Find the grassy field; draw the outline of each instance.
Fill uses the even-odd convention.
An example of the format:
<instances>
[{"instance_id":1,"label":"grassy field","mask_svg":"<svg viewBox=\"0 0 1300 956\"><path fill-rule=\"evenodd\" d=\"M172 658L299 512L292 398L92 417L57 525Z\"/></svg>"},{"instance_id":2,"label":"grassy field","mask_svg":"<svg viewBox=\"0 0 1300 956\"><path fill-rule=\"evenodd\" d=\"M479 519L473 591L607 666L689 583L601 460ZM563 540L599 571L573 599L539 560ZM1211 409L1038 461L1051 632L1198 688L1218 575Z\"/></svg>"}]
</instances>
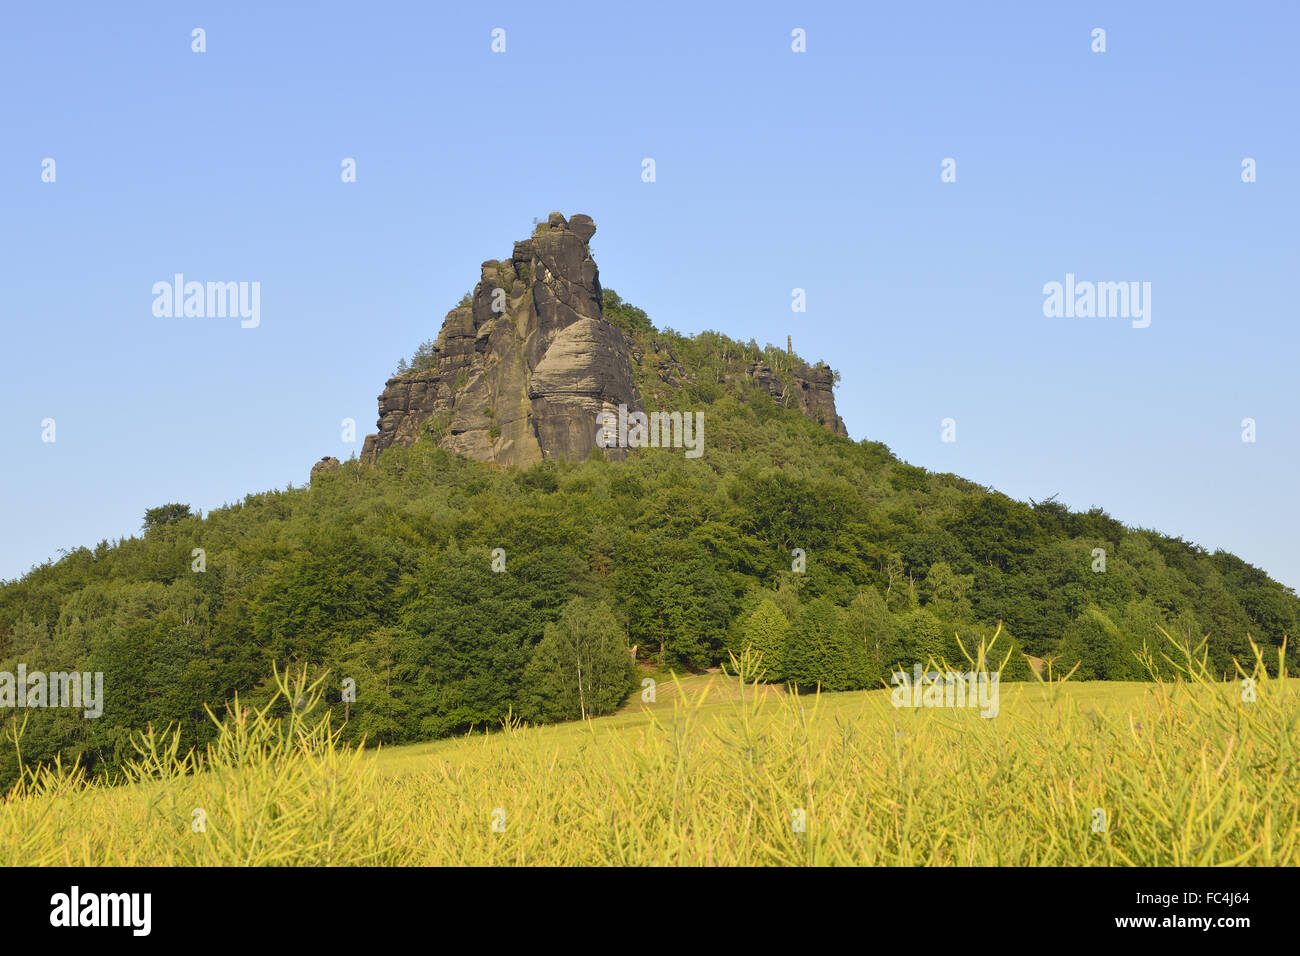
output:
<instances>
[{"instance_id":1,"label":"grassy field","mask_svg":"<svg viewBox=\"0 0 1300 956\"><path fill-rule=\"evenodd\" d=\"M998 717L985 720L974 710L894 708L888 691L795 695L717 674L660 681L653 704L635 697L620 713L591 721L537 728L505 727L494 732L375 752L344 749L312 714L311 693L285 683L287 700L305 700L301 718L243 712L204 758L178 754L164 737L148 738L125 786L87 786L74 771L33 772L0 808L0 858L25 864L338 865L476 864L1009 865L1297 864L1300 860L1300 773L1295 746L1300 690L1296 680L1269 678L1257 660L1254 700L1240 684L1209 684L1193 665L1179 683L1002 684Z\"/></svg>"}]
</instances>

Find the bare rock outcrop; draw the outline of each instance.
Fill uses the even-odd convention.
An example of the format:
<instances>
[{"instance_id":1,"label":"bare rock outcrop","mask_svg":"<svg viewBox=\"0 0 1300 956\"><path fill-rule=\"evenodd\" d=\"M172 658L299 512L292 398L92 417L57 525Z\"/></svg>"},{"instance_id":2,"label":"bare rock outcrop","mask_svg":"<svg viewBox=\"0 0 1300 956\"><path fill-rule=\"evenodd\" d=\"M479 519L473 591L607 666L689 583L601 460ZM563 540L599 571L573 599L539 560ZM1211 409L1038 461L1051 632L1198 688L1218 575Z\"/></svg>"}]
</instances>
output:
<instances>
[{"instance_id":1,"label":"bare rock outcrop","mask_svg":"<svg viewBox=\"0 0 1300 956\"><path fill-rule=\"evenodd\" d=\"M325 473L333 473L338 472L341 468L341 463L336 457L330 456L325 456L311 468L310 476L313 481L319 475Z\"/></svg>"},{"instance_id":2,"label":"bare rock outcrop","mask_svg":"<svg viewBox=\"0 0 1300 956\"><path fill-rule=\"evenodd\" d=\"M790 407L799 409L804 415L816 421L835 434L843 436L848 436L847 429L837 412L833 391L835 372L823 363L811 366L796 361L790 370L794 379L793 389L781 380L764 361L756 361L750 369L749 374L754 383L767 391L775 398Z\"/></svg>"},{"instance_id":3,"label":"bare rock outcrop","mask_svg":"<svg viewBox=\"0 0 1300 956\"><path fill-rule=\"evenodd\" d=\"M596 445L598 414L625 404L630 412L645 411L634 373L634 361L675 389L695 379L666 342L651 340L654 356L647 359L631 336L604 316L598 270L588 247L597 227L589 216L578 214L568 220L556 211L526 240L515 243L509 259L485 261L470 301L448 312L431 353L421 356L419 366L390 378L379 398L378 433L366 436L361 459L372 464L388 446L412 444L425 433L443 448L478 460L526 467L546 458L586 459ZM797 362L779 377L761 360L748 370L749 378L788 407L795 408L836 434L848 434L833 402L834 373L822 363L812 367ZM607 448L604 454L613 461L627 457L628 449Z\"/></svg>"},{"instance_id":4,"label":"bare rock outcrop","mask_svg":"<svg viewBox=\"0 0 1300 956\"><path fill-rule=\"evenodd\" d=\"M528 240L515 243L510 259L485 261L470 304L449 311L435 345L432 367L407 372L389 379L379 401L379 432L366 438L361 458L372 463L390 444L410 445L426 429L446 449L480 460L523 466L548 458L585 459L595 446L598 413L625 403L630 410L644 410L630 361L631 341L623 331L603 317L598 270L588 247L596 226L589 216L576 215L569 222L557 211ZM611 448L604 453L614 461L627 455L627 450Z\"/></svg>"}]
</instances>

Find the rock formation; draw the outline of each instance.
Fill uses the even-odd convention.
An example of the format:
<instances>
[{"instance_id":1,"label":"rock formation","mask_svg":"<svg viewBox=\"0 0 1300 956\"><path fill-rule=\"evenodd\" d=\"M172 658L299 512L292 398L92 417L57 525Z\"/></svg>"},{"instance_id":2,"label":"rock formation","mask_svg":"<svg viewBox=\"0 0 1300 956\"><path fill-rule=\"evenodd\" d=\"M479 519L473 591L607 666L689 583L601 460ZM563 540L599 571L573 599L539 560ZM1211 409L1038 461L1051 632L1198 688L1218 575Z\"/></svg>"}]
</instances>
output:
<instances>
[{"instance_id":1,"label":"rock formation","mask_svg":"<svg viewBox=\"0 0 1300 956\"><path fill-rule=\"evenodd\" d=\"M545 458L585 459L595 446L598 413L625 403L630 410L644 410L629 358L632 343L624 332L601 315L602 291L588 245L596 226L589 216L575 215L571 222L554 212L529 240L515 243L510 259L485 261L471 303L449 311L435 344L433 367L404 373L389 379L379 401L379 434L366 437L361 458L372 463L389 444L411 445L423 429L429 429L443 447L475 459L525 467ZM627 449L606 449L606 455L614 461L628 455Z\"/></svg>"},{"instance_id":2,"label":"rock formation","mask_svg":"<svg viewBox=\"0 0 1300 956\"><path fill-rule=\"evenodd\" d=\"M331 456L324 456L320 461L313 465L311 469L310 476L314 480L318 474L338 472L341 468L341 464L338 458Z\"/></svg>"},{"instance_id":3,"label":"rock formation","mask_svg":"<svg viewBox=\"0 0 1300 956\"><path fill-rule=\"evenodd\" d=\"M833 391L835 372L823 363L810 367L803 363L795 362L791 370L795 380L794 401L789 403L789 407L797 407L804 415L817 421L835 434L847 436L848 432L842 420L837 414ZM749 373L754 382L766 390L779 401L787 401L787 388L764 361L754 362Z\"/></svg>"},{"instance_id":4,"label":"rock formation","mask_svg":"<svg viewBox=\"0 0 1300 956\"><path fill-rule=\"evenodd\" d=\"M510 259L484 261L471 301L448 312L429 361L389 379L379 401L378 433L365 437L361 460L373 463L387 446L413 444L421 434L429 434L444 448L478 460L525 467L547 458L585 459L595 447L598 414L625 404L629 411L645 411L631 364L644 358L631 337L602 314L602 288L588 245L597 228L591 217L579 214L568 221L556 211L525 241L515 243ZM832 371L824 365L793 365L794 392L762 362L755 362L748 376L778 399L841 435L848 434L835 409ZM666 345L667 355L654 370L664 382L678 387L690 376ZM627 457L628 449L610 448L604 452L612 461Z\"/></svg>"}]
</instances>

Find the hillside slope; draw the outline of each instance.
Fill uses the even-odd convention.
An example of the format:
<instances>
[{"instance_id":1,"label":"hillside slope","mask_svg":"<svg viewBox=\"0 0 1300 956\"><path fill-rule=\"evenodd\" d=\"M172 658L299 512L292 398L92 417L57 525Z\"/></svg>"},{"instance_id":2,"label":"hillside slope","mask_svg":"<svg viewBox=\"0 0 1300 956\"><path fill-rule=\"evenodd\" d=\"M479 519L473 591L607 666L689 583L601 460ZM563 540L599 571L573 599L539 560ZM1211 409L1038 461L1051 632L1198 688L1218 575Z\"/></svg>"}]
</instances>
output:
<instances>
[{"instance_id":1,"label":"hillside slope","mask_svg":"<svg viewBox=\"0 0 1300 956\"><path fill-rule=\"evenodd\" d=\"M646 409L703 414L703 454L692 459L680 448L591 448L585 461L568 460L547 435L571 436L596 407L588 394L569 418L507 434L500 397L486 429L425 428L443 412L465 423L492 380L485 366L423 419L379 432L392 440L371 455L316 472L310 487L258 493L200 518L183 506L155 509L142 536L80 548L0 588L0 671L102 671L105 714L91 721L70 710L32 710L23 747L27 760L79 757L101 771L132 755L130 734L148 725L180 724L185 745L203 743L214 731L202 707L232 698L266 699L272 663L298 662L331 674L326 701L350 721L344 736L391 743L429 739L497 723L513 712L538 721L577 715L536 678L535 648L571 601L611 612L617 634L645 660L679 668L706 668L757 642L771 645L772 676L838 690L880 686L894 664L962 656L955 635L968 646L1003 623L1004 645L1078 669L1076 679L1144 680L1136 651L1165 644L1158 627L1194 647L1204 639L1213 673L1230 677L1233 657L1249 658L1248 635L1273 646L1295 632L1300 606L1294 593L1234 556L1121 524L1098 509L1076 513L1054 502L1022 503L953 475L932 473L897 460L881 443L849 441L832 402L833 371L777 349L706 332L690 336L654 327L645 313L600 288L600 315L573 320L608 324L624 343L632 381L619 384ZM461 377L449 350L431 354L439 388ZM538 459L522 468L491 460L518 453L532 433ZM558 405L522 404L512 422L545 421ZM1006 680L1029 675L1022 653L1008 659ZM15 778L13 753L0 754L0 783ZM447 450L480 450L477 460Z\"/></svg>"}]
</instances>

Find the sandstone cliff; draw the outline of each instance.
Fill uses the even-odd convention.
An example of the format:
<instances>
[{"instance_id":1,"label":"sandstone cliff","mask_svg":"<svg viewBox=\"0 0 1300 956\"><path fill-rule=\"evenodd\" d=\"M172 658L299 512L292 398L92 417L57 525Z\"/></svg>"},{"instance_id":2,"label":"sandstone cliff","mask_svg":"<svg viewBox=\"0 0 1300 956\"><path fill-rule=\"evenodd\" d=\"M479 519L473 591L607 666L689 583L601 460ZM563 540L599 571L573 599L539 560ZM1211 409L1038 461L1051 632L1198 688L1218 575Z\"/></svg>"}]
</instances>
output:
<instances>
[{"instance_id":1,"label":"sandstone cliff","mask_svg":"<svg viewBox=\"0 0 1300 956\"><path fill-rule=\"evenodd\" d=\"M510 259L484 262L471 304L449 311L435 346L435 367L409 372L390 378L379 400L379 434L367 436L361 458L372 462L389 444L412 444L424 428L430 428L443 447L476 459L523 467L545 458L586 458L595 446L597 415L625 403L630 410L644 410L629 359L632 344L624 332L603 317L598 272L588 246L596 226L589 216L575 215L570 223L557 212L527 240L515 243ZM616 460L629 454L626 449L607 449L607 457Z\"/></svg>"},{"instance_id":2,"label":"sandstone cliff","mask_svg":"<svg viewBox=\"0 0 1300 956\"><path fill-rule=\"evenodd\" d=\"M390 377L379 400L378 434L366 436L361 458L370 463L392 444L410 445L424 432L448 450L479 460L523 467L548 458L585 459L595 447L598 413L626 405L630 411L645 411L632 366L644 356L632 338L603 315L598 271L588 245L597 228L589 216L578 214L568 221L556 211L527 240L515 243L510 259L485 261L470 302L448 312L427 366ZM785 383L761 360L748 369L748 377L789 407L796 408L837 434L848 434L834 407L833 372L825 366L793 365L794 386ZM673 357L656 367L662 381L676 385L692 377ZM625 458L629 450L609 447L604 454L613 461Z\"/></svg>"},{"instance_id":3,"label":"sandstone cliff","mask_svg":"<svg viewBox=\"0 0 1300 956\"><path fill-rule=\"evenodd\" d=\"M810 367L798 361L792 367L794 386L792 400L788 386L784 385L766 363L760 361L754 363L749 373L754 382L762 387L779 400L787 401L790 407L798 408L804 415L817 421L835 434L847 436L848 432L842 420L837 413L833 393L834 371L822 363Z\"/></svg>"}]
</instances>

